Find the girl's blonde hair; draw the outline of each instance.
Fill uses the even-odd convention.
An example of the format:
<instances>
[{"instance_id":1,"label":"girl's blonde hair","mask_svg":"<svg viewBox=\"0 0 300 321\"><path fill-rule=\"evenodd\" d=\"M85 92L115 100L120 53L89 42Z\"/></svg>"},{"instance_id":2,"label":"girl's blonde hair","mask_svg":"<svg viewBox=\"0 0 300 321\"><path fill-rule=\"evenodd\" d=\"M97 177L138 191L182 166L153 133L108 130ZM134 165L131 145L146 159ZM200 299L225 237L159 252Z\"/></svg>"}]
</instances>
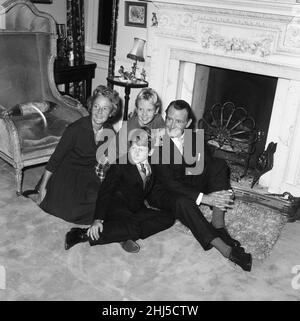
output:
<instances>
[{"instance_id":1,"label":"girl's blonde hair","mask_svg":"<svg viewBox=\"0 0 300 321\"><path fill-rule=\"evenodd\" d=\"M150 101L154 106L156 111L157 109L158 113L161 113L161 107L162 105L161 100L156 91L151 88L143 88L139 93L136 98L135 103L136 108L138 108L138 105L139 101L143 100Z\"/></svg>"}]
</instances>

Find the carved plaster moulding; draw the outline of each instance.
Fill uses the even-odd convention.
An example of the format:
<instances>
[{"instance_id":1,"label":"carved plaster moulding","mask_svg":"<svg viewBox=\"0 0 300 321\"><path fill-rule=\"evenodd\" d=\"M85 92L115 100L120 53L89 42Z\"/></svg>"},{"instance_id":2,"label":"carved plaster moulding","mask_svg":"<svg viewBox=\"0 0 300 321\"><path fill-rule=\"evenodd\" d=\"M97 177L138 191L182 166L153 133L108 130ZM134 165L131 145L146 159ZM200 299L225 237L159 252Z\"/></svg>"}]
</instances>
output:
<instances>
[{"instance_id":1,"label":"carved plaster moulding","mask_svg":"<svg viewBox=\"0 0 300 321\"><path fill-rule=\"evenodd\" d=\"M226 53L228 53L258 55L261 57L264 57L272 54L274 46L274 38L273 34L269 33L256 32L256 35L243 35L244 32L240 30L235 30L232 28L216 28L212 26L200 26L198 34L200 44L203 48L208 49L218 49L222 50Z\"/></svg>"},{"instance_id":2,"label":"carved plaster moulding","mask_svg":"<svg viewBox=\"0 0 300 321\"><path fill-rule=\"evenodd\" d=\"M273 37L273 52L295 54L299 54L300 44L300 27L299 18L293 18L293 16L280 15L234 10L227 9L192 7L194 6L182 6L167 4L159 5L159 24L158 31L161 35L193 40L197 33L197 25L202 23L211 24L215 24L219 26L231 26L238 27L242 30L248 29L260 30L263 32L268 32L274 35L265 39L259 38L255 44L251 43L249 45L250 47L257 46L263 48L261 55L266 56L270 54L268 49L271 38ZM244 39L239 39L244 43Z\"/></svg>"},{"instance_id":3,"label":"carved plaster moulding","mask_svg":"<svg viewBox=\"0 0 300 321\"><path fill-rule=\"evenodd\" d=\"M159 12L159 25L160 29L180 30L180 28L189 29L193 29L198 22L214 23L254 27L259 27L259 28L282 31L290 21L292 17L283 17L280 20L278 16L270 15L264 15L256 13L246 14L239 11L225 10L217 9L219 10L199 10L199 8L195 11L188 9L179 8L176 10L163 10Z\"/></svg>"},{"instance_id":4,"label":"carved plaster moulding","mask_svg":"<svg viewBox=\"0 0 300 321\"><path fill-rule=\"evenodd\" d=\"M195 29L195 25L193 21L193 18L191 14L184 13L180 14L161 13L159 17L159 22L158 33L161 35L176 37L188 39L194 39Z\"/></svg>"},{"instance_id":5,"label":"carved plaster moulding","mask_svg":"<svg viewBox=\"0 0 300 321\"><path fill-rule=\"evenodd\" d=\"M295 48L296 48L300 49L300 18L294 18L291 23L287 26L287 29L285 37L284 44L286 47Z\"/></svg>"},{"instance_id":6,"label":"carved plaster moulding","mask_svg":"<svg viewBox=\"0 0 300 321\"><path fill-rule=\"evenodd\" d=\"M247 25L252 26L256 26L270 28L277 28L282 25L286 25L292 20L292 16L281 15L265 13L253 12L238 10L227 9L207 7L192 6L180 5L165 4L161 5L158 5L160 15L167 15L176 16L178 13L183 14L191 14L194 16L199 16L202 21L213 21L227 23ZM177 20L175 16L174 18Z\"/></svg>"}]
</instances>

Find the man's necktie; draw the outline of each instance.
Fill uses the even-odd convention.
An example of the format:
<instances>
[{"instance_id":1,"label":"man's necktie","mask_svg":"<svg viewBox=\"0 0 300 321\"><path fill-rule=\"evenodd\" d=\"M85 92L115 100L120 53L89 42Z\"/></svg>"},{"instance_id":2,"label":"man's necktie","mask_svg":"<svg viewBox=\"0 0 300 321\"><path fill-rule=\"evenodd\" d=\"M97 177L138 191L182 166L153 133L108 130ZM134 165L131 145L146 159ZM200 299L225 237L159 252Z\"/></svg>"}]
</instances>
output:
<instances>
[{"instance_id":1,"label":"man's necktie","mask_svg":"<svg viewBox=\"0 0 300 321\"><path fill-rule=\"evenodd\" d=\"M141 166L141 170L145 177L146 175L146 169L145 164L141 163L140 166Z\"/></svg>"},{"instance_id":2,"label":"man's necktie","mask_svg":"<svg viewBox=\"0 0 300 321\"><path fill-rule=\"evenodd\" d=\"M140 166L140 172L143 182L143 187L144 189L148 178L147 174L147 170L145 164L141 163Z\"/></svg>"}]
</instances>

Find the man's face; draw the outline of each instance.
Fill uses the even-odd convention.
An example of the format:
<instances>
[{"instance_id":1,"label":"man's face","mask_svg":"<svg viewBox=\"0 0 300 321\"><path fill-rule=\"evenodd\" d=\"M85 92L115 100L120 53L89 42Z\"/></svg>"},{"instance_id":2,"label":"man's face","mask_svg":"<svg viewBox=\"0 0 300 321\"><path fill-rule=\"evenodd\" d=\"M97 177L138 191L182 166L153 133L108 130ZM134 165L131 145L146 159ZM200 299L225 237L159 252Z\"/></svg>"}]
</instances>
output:
<instances>
[{"instance_id":1,"label":"man's face","mask_svg":"<svg viewBox=\"0 0 300 321\"><path fill-rule=\"evenodd\" d=\"M166 130L168 135L173 138L182 136L183 133L185 128L189 127L190 123L191 123L191 119L188 119L188 114L187 110L183 109L184 110L178 110L171 106L168 110L168 112L166 118Z\"/></svg>"}]
</instances>

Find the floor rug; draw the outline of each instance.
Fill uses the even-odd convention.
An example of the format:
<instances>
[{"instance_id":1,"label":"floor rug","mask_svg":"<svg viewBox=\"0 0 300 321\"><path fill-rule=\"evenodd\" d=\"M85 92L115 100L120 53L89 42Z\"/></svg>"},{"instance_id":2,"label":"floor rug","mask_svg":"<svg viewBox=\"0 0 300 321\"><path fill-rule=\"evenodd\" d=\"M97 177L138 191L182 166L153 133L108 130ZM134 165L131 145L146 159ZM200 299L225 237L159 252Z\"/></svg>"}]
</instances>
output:
<instances>
[{"instance_id":1,"label":"floor rug","mask_svg":"<svg viewBox=\"0 0 300 321\"><path fill-rule=\"evenodd\" d=\"M282 229L287 221L287 217L278 212L262 206L252 203L245 203L239 200L236 200L234 209L228 210L225 217L227 228L232 237L240 241L240 242L247 252L251 253L253 257L258 260L263 260L270 254L274 246L280 235ZM210 221L211 219L211 209L207 206L201 205L201 210L205 217ZM179 222L176 222L176 228L179 230L192 236L190 230Z\"/></svg>"}]
</instances>

